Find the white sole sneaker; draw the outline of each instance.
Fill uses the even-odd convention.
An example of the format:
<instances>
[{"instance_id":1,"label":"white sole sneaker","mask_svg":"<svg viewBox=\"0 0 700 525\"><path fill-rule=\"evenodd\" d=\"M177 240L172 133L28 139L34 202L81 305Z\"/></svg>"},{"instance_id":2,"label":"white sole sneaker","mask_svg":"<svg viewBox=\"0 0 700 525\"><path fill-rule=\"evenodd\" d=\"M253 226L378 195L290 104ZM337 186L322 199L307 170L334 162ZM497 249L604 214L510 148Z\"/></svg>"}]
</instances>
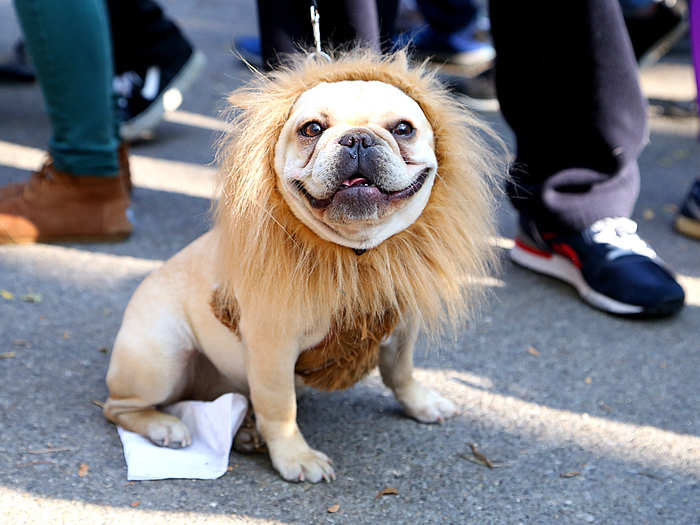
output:
<instances>
[{"instance_id":1,"label":"white sole sneaker","mask_svg":"<svg viewBox=\"0 0 700 525\"><path fill-rule=\"evenodd\" d=\"M515 245L510 252L510 257L516 264L539 273L559 279L573 286L584 301L598 309L611 313L621 315L638 315L644 313L644 307L622 303L593 290L585 281L579 269L567 258L558 254L541 251L516 238Z\"/></svg>"},{"instance_id":2,"label":"white sole sneaker","mask_svg":"<svg viewBox=\"0 0 700 525\"><path fill-rule=\"evenodd\" d=\"M142 137L158 125L166 112L175 110L181 105L184 94L201 73L206 63L206 57L202 52L194 50L191 56L178 73L171 81L165 90L141 113L128 121L121 124L120 129L121 138L128 141L138 139Z\"/></svg>"}]
</instances>

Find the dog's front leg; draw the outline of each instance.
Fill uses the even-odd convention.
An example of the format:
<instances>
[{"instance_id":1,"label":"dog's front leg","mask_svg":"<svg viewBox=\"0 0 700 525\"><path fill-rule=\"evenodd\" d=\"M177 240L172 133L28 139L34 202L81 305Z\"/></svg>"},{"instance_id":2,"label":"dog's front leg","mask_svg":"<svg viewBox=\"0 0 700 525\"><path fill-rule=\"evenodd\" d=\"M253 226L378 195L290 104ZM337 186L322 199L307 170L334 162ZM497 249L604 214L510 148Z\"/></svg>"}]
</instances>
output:
<instances>
[{"instance_id":1,"label":"dog's front leg","mask_svg":"<svg viewBox=\"0 0 700 525\"><path fill-rule=\"evenodd\" d=\"M264 326L256 326L244 332L247 355L247 376L258 429L266 443L273 466L283 478L289 481L307 481L316 482L335 479L335 474L329 458L324 454L309 447L296 424L296 401L294 381L294 370L298 352L298 346L293 338L279 337L279 327Z\"/></svg>"},{"instance_id":2,"label":"dog's front leg","mask_svg":"<svg viewBox=\"0 0 700 525\"><path fill-rule=\"evenodd\" d=\"M450 401L431 389L423 385L413 377L413 353L419 330L419 324L414 319L403 319L387 341L381 345L379 365L383 381L393 392L407 414L420 422L427 423L441 423L447 418L454 416L457 412L457 407Z\"/></svg>"}]
</instances>

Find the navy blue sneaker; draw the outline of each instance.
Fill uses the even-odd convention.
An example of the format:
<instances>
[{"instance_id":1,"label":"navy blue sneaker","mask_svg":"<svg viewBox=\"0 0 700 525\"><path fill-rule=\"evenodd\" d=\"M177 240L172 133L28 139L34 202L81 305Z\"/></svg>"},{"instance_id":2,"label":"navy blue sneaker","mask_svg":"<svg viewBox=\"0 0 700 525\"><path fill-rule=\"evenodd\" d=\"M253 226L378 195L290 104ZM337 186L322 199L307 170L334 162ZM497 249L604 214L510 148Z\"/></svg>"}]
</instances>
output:
<instances>
[{"instance_id":1,"label":"navy blue sneaker","mask_svg":"<svg viewBox=\"0 0 700 525\"><path fill-rule=\"evenodd\" d=\"M568 234L557 234L539 230L533 221L521 217L520 230L510 253L512 260L523 267L557 278L574 286L583 300L596 308L613 314L630 317L662 317L674 314L682 308L685 298L684 292L670 271L651 248L636 233L637 225L633 220L622 217L600 219L584 231Z\"/></svg>"},{"instance_id":2,"label":"navy blue sneaker","mask_svg":"<svg viewBox=\"0 0 700 525\"><path fill-rule=\"evenodd\" d=\"M233 50L238 53L243 60L256 67L262 67L262 47L260 38L257 36L250 36L246 35L234 39L233 46Z\"/></svg>"},{"instance_id":3,"label":"navy blue sneaker","mask_svg":"<svg viewBox=\"0 0 700 525\"><path fill-rule=\"evenodd\" d=\"M675 222L675 226L678 231L688 236L700 239L700 179L697 179L694 183L684 201Z\"/></svg>"}]
</instances>

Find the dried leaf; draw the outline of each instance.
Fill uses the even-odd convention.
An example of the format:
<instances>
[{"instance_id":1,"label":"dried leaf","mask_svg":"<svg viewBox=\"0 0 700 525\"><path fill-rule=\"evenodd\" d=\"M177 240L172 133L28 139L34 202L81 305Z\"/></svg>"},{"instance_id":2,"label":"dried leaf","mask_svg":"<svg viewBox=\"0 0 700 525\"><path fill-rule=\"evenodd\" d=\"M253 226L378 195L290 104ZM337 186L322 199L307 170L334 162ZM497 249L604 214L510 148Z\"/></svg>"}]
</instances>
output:
<instances>
[{"instance_id":1,"label":"dried leaf","mask_svg":"<svg viewBox=\"0 0 700 525\"><path fill-rule=\"evenodd\" d=\"M234 470L234 466L228 466L227 469L228 472L230 472Z\"/></svg>"},{"instance_id":2,"label":"dried leaf","mask_svg":"<svg viewBox=\"0 0 700 525\"><path fill-rule=\"evenodd\" d=\"M97 400L91 400L91 404L92 403L97 406L101 408L104 408L105 404L104 402Z\"/></svg>"},{"instance_id":3,"label":"dried leaf","mask_svg":"<svg viewBox=\"0 0 700 525\"><path fill-rule=\"evenodd\" d=\"M539 351L533 347L531 345L527 350L528 353L536 357L538 357L541 355Z\"/></svg>"},{"instance_id":4,"label":"dried leaf","mask_svg":"<svg viewBox=\"0 0 700 525\"><path fill-rule=\"evenodd\" d=\"M10 352L6 352L0 353L0 359L14 358L16 356L16 352L12 351Z\"/></svg>"},{"instance_id":5,"label":"dried leaf","mask_svg":"<svg viewBox=\"0 0 700 525\"><path fill-rule=\"evenodd\" d=\"M41 294L35 293L30 293L23 295L20 299L25 302L34 303L38 303L42 302L42 298Z\"/></svg>"},{"instance_id":6,"label":"dried leaf","mask_svg":"<svg viewBox=\"0 0 700 525\"><path fill-rule=\"evenodd\" d=\"M63 336L64 339L69 339L71 336L71 332L69 331L64 331Z\"/></svg>"},{"instance_id":7,"label":"dried leaf","mask_svg":"<svg viewBox=\"0 0 700 525\"><path fill-rule=\"evenodd\" d=\"M651 472L645 471L640 471L636 474L660 481L664 481L666 478L660 476Z\"/></svg>"},{"instance_id":8,"label":"dried leaf","mask_svg":"<svg viewBox=\"0 0 700 525\"><path fill-rule=\"evenodd\" d=\"M12 341L12 344L16 346L20 346L28 348L31 346L29 342L25 340L20 339L16 339Z\"/></svg>"},{"instance_id":9,"label":"dried leaf","mask_svg":"<svg viewBox=\"0 0 700 525\"><path fill-rule=\"evenodd\" d=\"M663 206L664 211L670 214L674 214L678 212L679 208L678 204L672 203L668 203Z\"/></svg>"},{"instance_id":10,"label":"dried leaf","mask_svg":"<svg viewBox=\"0 0 700 525\"><path fill-rule=\"evenodd\" d=\"M138 500L131 503L130 506L134 508L139 506L142 503Z\"/></svg>"},{"instance_id":11,"label":"dried leaf","mask_svg":"<svg viewBox=\"0 0 700 525\"><path fill-rule=\"evenodd\" d=\"M479 451L474 443L468 443L474 457L482 464L490 469L494 469L494 464L482 453Z\"/></svg>"},{"instance_id":12,"label":"dried leaf","mask_svg":"<svg viewBox=\"0 0 700 525\"><path fill-rule=\"evenodd\" d=\"M651 209L645 209L643 212L643 218L646 220L653 220L655 216L655 212Z\"/></svg>"},{"instance_id":13,"label":"dried leaf","mask_svg":"<svg viewBox=\"0 0 700 525\"><path fill-rule=\"evenodd\" d=\"M592 378L591 376L587 376L584 380L585 383L587 384L591 384L592 382Z\"/></svg>"},{"instance_id":14,"label":"dried leaf","mask_svg":"<svg viewBox=\"0 0 700 525\"><path fill-rule=\"evenodd\" d=\"M55 461L47 460L36 460L38 461L33 461L25 463L17 464L17 468L23 468L29 466L39 465L44 464L55 464Z\"/></svg>"},{"instance_id":15,"label":"dried leaf","mask_svg":"<svg viewBox=\"0 0 700 525\"><path fill-rule=\"evenodd\" d=\"M397 495L399 494L398 489L390 487L388 487L381 490L377 493L376 498L379 498L388 495Z\"/></svg>"},{"instance_id":16,"label":"dried leaf","mask_svg":"<svg viewBox=\"0 0 700 525\"><path fill-rule=\"evenodd\" d=\"M336 513L340 509L340 505L338 504L334 504L327 509L328 513Z\"/></svg>"},{"instance_id":17,"label":"dried leaf","mask_svg":"<svg viewBox=\"0 0 700 525\"><path fill-rule=\"evenodd\" d=\"M666 168L673 166L677 162L686 158L690 156L690 150L686 149L676 149L669 154L658 162L659 166Z\"/></svg>"},{"instance_id":18,"label":"dried leaf","mask_svg":"<svg viewBox=\"0 0 700 525\"><path fill-rule=\"evenodd\" d=\"M560 474L561 479L562 478L572 478L580 475L581 473L577 471L569 471L571 472L567 472Z\"/></svg>"},{"instance_id":19,"label":"dried leaf","mask_svg":"<svg viewBox=\"0 0 700 525\"><path fill-rule=\"evenodd\" d=\"M78 473L79 477L84 477L88 474L89 466L88 464L84 463L80 464L80 465Z\"/></svg>"},{"instance_id":20,"label":"dried leaf","mask_svg":"<svg viewBox=\"0 0 700 525\"><path fill-rule=\"evenodd\" d=\"M67 448L45 448L47 449L42 449L26 450L25 452L29 454L43 454L60 452L64 452L71 451L71 449Z\"/></svg>"},{"instance_id":21,"label":"dried leaf","mask_svg":"<svg viewBox=\"0 0 700 525\"><path fill-rule=\"evenodd\" d=\"M13 300L15 296L13 296L15 295L7 290L1 289L0 290L0 297L7 300Z\"/></svg>"}]
</instances>

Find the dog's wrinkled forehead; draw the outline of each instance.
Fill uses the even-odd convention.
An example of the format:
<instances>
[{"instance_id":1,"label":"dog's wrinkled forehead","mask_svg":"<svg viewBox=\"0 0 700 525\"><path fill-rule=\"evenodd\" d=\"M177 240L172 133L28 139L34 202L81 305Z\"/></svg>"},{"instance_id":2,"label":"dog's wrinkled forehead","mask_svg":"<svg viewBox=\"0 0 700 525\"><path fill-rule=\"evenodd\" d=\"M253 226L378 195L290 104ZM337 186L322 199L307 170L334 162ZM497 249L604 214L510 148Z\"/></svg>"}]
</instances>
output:
<instances>
[{"instance_id":1,"label":"dog's wrinkled forehead","mask_svg":"<svg viewBox=\"0 0 700 525\"><path fill-rule=\"evenodd\" d=\"M418 103L397 87L380 81L361 81L344 81L329 83L320 83L302 94L297 100L292 110L291 119L300 120L315 117L327 118L326 126L332 126L343 123L352 126L362 126L370 123L381 123L397 119L415 119L414 126L421 127L430 127Z\"/></svg>"}]
</instances>

